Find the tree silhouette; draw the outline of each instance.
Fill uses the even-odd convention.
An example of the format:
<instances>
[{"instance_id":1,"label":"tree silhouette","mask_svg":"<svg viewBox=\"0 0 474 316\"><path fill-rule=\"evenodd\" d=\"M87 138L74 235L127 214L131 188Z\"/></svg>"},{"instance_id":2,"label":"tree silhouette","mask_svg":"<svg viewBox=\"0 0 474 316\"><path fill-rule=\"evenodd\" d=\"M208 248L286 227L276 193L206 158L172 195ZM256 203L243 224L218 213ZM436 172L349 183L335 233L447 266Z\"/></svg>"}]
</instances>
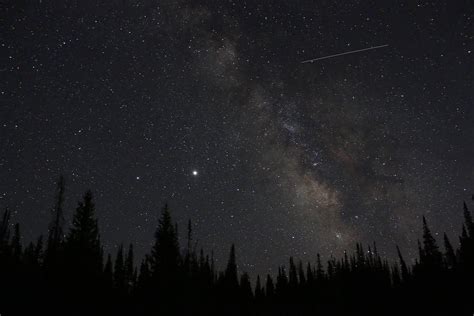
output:
<instances>
[{"instance_id":1,"label":"tree silhouette","mask_svg":"<svg viewBox=\"0 0 474 316\"><path fill-rule=\"evenodd\" d=\"M150 264L150 270L153 281L150 283L162 299L158 309L165 313L175 313L178 304L177 300L178 294L180 288L179 273L180 256L177 232L177 226L173 225L169 208L167 204L164 205L155 235L155 241L149 258Z\"/></svg>"},{"instance_id":2,"label":"tree silhouette","mask_svg":"<svg viewBox=\"0 0 474 316\"><path fill-rule=\"evenodd\" d=\"M449 269L454 269L456 266L457 262L456 255L454 249L451 244L447 235L444 233L443 237L445 250L446 266Z\"/></svg>"},{"instance_id":3,"label":"tree silhouette","mask_svg":"<svg viewBox=\"0 0 474 316\"><path fill-rule=\"evenodd\" d=\"M6 208L3 214L2 219L0 223L0 258L6 258L8 255L9 248L10 230L10 218L11 214L9 209L7 208Z\"/></svg>"},{"instance_id":4,"label":"tree silhouette","mask_svg":"<svg viewBox=\"0 0 474 316\"><path fill-rule=\"evenodd\" d=\"M238 283L237 266L236 262L235 247L233 243L230 250L230 252L229 257L224 275L225 277L224 281L226 286L229 290L234 290L238 287Z\"/></svg>"},{"instance_id":5,"label":"tree silhouette","mask_svg":"<svg viewBox=\"0 0 474 316\"><path fill-rule=\"evenodd\" d=\"M63 210L65 187L65 181L63 176L61 175L57 182L56 196L56 200L55 205L52 211L52 220L49 226L49 230L47 244L45 259L47 266L55 267L59 264L58 257L58 253L62 245L64 237L64 219Z\"/></svg>"},{"instance_id":6,"label":"tree silhouette","mask_svg":"<svg viewBox=\"0 0 474 316\"><path fill-rule=\"evenodd\" d=\"M442 255L440 251L436 241L432 235L427 223L426 219L423 215L423 249L420 255L420 264L424 265L428 267L428 269L437 269L441 267L442 261Z\"/></svg>"},{"instance_id":7,"label":"tree silhouette","mask_svg":"<svg viewBox=\"0 0 474 316\"><path fill-rule=\"evenodd\" d=\"M130 292L135 284L136 280L135 270L134 265L134 255L133 246L131 243L129 246L127 255L124 262L124 270L125 291Z\"/></svg>"},{"instance_id":8,"label":"tree silhouette","mask_svg":"<svg viewBox=\"0 0 474 316\"><path fill-rule=\"evenodd\" d=\"M107 258L104 268L104 272L103 272L105 284L108 290L111 291L114 285L114 273L113 268L111 255L109 254L108 253Z\"/></svg>"},{"instance_id":9,"label":"tree silhouette","mask_svg":"<svg viewBox=\"0 0 474 316\"><path fill-rule=\"evenodd\" d=\"M178 231L167 205L163 209L159 219L151 252L142 259L138 271L134 264L134 246L130 244L127 250L120 244L113 261L111 254L106 254L106 263L102 265L104 251L101 245L92 193L88 190L79 203L73 216L72 225L65 239L53 232L62 230L62 224L56 228L57 214L62 212L62 181L58 181L57 200L44 251L42 238L23 247L19 223L10 223L10 211L6 209L0 221L0 297L3 309L7 315L26 315L34 313L60 315L71 313L75 315L223 315L403 315L407 314L426 315L471 315L474 310L474 245L472 230L472 218L466 204L463 205L464 220L458 245L453 245L446 234L442 235L445 251L441 252L423 216L422 241L418 241L419 257L412 266L403 257L400 248L396 246L398 263L390 262L379 254L375 243L365 248L357 242L353 252L345 251L339 259L330 255L325 269L321 256L317 254L315 263L297 261L290 256L287 267L279 266L275 284L269 273L263 286L261 278L257 276L253 292L250 274L238 272L235 245L231 246L227 263L223 271L219 271L214 264L214 254L207 255L202 248L196 253L197 242L192 246L192 224L188 221L187 245L181 250L178 241ZM31 304L22 304L23 300Z\"/></svg>"},{"instance_id":10,"label":"tree silhouette","mask_svg":"<svg viewBox=\"0 0 474 316\"><path fill-rule=\"evenodd\" d=\"M65 261L67 278L62 278L61 283L67 290L70 295L66 298L69 305L76 301L82 302L80 306L81 312L85 312L93 306L97 304L100 299L99 293L101 292L103 276L102 257L103 254L100 242L98 223L95 217L95 207L92 193L89 189L83 196L83 200L79 202L73 217L72 226L66 238L65 245Z\"/></svg>"},{"instance_id":11,"label":"tree silhouette","mask_svg":"<svg viewBox=\"0 0 474 316\"><path fill-rule=\"evenodd\" d=\"M399 257L399 262L401 269L401 276L403 281L407 281L409 279L410 275L410 273L406 263L404 259L398 246L398 244L396 247L397 251L398 259Z\"/></svg>"},{"instance_id":12,"label":"tree silhouette","mask_svg":"<svg viewBox=\"0 0 474 316\"><path fill-rule=\"evenodd\" d=\"M113 272L114 270L114 285L116 289L120 292L126 291L125 290L125 271L124 262L123 249L123 245L121 244L118 249L117 254L115 260L114 267Z\"/></svg>"}]
</instances>

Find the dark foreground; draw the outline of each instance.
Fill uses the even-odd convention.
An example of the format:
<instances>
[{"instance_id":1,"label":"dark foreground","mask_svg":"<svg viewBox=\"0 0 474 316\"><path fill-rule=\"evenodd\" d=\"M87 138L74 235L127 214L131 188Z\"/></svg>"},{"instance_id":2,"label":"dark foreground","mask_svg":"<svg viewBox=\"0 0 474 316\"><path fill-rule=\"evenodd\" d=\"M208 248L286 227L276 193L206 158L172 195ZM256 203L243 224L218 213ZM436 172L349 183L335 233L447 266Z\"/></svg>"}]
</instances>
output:
<instances>
[{"instance_id":1,"label":"dark foreground","mask_svg":"<svg viewBox=\"0 0 474 316\"><path fill-rule=\"evenodd\" d=\"M296 262L291 258L287 267L281 266L277 276L259 276L253 286L247 273L238 274L234 247L232 245L226 271L216 271L213 257L192 249L191 222L188 228L188 247L179 248L177 230L173 223L168 208L164 208L156 231L154 246L138 267L134 266L133 246L121 247L114 258L104 253L100 240L92 194L88 191L77 207L70 230L64 232L62 209L64 186L59 180L56 204L47 238L40 237L36 242L22 246L19 224L11 226L9 210L5 211L0 222L0 312L2 316L15 315L451 315L474 315L474 224L468 208L464 203L464 222L459 239L454 244L444 235L444 247L439 247L424 218L422 239L419 243L419 257L414 265L407 265L398 247L399 261L391 264L379 255L375 245L364 248L358 243L354 254L345 253L341 259L331 258L323 264L318 254L315 264Z\"/></svg>"}]
</instances>

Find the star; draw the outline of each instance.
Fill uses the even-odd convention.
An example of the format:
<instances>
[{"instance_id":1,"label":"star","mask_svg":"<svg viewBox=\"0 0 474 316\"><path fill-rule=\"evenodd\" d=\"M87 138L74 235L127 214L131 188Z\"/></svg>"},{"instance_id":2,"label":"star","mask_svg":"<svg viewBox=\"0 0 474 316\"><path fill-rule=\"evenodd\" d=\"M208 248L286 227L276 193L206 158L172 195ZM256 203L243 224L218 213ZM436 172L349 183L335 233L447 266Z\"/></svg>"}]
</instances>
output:
<instances>
[{"instance_id":1,"label":"star","mask_svg":"<svg viewBox=\"0 0 474 316\"><path fill-rule=\"evenodd\" d=\"M193 170L192 173L193 176L198 176L198 174L199 174L197 170Z\"/></svg>"}]
</instances>

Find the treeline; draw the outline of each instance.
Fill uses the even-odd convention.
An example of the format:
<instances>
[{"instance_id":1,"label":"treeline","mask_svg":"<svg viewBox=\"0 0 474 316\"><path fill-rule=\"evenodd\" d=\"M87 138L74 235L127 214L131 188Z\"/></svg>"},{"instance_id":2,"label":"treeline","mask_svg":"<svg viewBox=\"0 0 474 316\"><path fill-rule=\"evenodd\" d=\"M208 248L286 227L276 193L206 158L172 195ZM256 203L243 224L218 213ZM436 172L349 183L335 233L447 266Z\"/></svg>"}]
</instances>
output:
<instances>
[{"instance_id":1,"label":"treeline","mask_svg":"<svg viewBox=\"0 0 474 316\"><path fill-rule=\"evenodd\" d=\"M397 247L399 261L391 263L379 255L375 244L367 247L357 244L355 251L338 259L332 257L324 264L318 254L314 263L303 263L290 258L288 266L279 267L277 276L260 276L252 283L248 274L238 272L235 249L232 244L227 265L224 271L217 271L212 256L196 250L193 242L191 221L187 230L187 245L181 248L178 241L178 230L166 205L163 209L156 230L153 248L135 267L133 245L119 247L115 257L105 253L101 242L92 193L87 191L76 208L70 228L66 232L63 213L64 195L64 180L61 176L57 184L56 199L47 236L44 241L42 236L25 247L21 242L20 225L10 223L10 210L5 210L0 222L0 312L2 316L15 315L470 315L474 313L474 224L466 203L464 203L464 222L458 242L453 246L445 233L443 248L439 247L424 217L422 240L418 242L419 257L413 265L408 264Z\"/></svg>"}]
</instances>

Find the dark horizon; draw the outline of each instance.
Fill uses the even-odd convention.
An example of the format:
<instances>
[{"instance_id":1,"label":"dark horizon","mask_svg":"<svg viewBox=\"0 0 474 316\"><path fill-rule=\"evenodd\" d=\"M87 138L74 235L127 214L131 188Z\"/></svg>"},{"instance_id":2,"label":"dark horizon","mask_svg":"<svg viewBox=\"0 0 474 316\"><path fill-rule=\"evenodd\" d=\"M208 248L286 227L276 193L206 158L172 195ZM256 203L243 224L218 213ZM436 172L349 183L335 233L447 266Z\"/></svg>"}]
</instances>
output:
<instances>
[{"instance_id":1,"label":"dark horizon","mask_svg":"<svg viewBox=\"0 0 474 316\"><path fill-rule=\"evenodd\" d=\"M185 247L179 244L179 230L166 203L162 209L156 228L152 245L144 258L136 258L133 244L119 246L115 256L105 251L101 241L93 194L89 189L77 205L70 228L66 229L63 213L65 185L64 178L60 177L57 183L56 198L47 234L26 245L22 243L21 225L11 222L11 210L5 209L0 221L0 296L5 300L0 309L8 315L22 315L33 312L62 315L66 312L78 315L189 315L310 315L330 313L334 315L398 315L402 314L425 315L471 315L474 310L473 300L474 290L474 220L467 204L463 203L464 223L457 242L452 243L447 235L443 236L444 250L439 246L424 216L422 220L422 237L417 241L418 257L413 264L407 263L400 249L397 245L398 262L390 262L379 253L375 243L366 247L357 242L355 250L324 261L318 253L315 262L306 262L290 257L289 264L278 265L278 274L257 275L255 282L238 264L235 245L231 245L225 268L217 268L213 253L209 254L198 248L191 221L188 222ZM369 298L370 304L362 303Z\"/></svg>"},{"instance_id":2,"label":"dark horizon","mask_svg":"<svg viewBox=\"0 0 474 316\"><path fill-rule=\"evenodd\" d=\"M111 245L110 241L103 238L101 239L105 252L113 256L118 250L120 246L134 245L135 256L134 263L138 265L145 255L149 252L158 221L164 205L168 206L171 213L180 232L179 241L181 251L184 251L184 245L186 245L186 236L183 232L187 229L187 226L190 220L193 225L193 234L198 238L194 242L195 249L201 249L208 253L216 254L220 253L224 254L224 258L214 257L217 269L223 269L227 263L227 251L231 244L236 246L237 253L239 250L239 241L231 241L228 246L221 249L207 248L201 242L198 234L200 230L198 224L192 222L192 218L176 218L179 213L174 210L172 205L165 200L160 206L157 206L152 215L153 220L149 223L150 227L149 242L137 247L133 240L122 240ZM48 222L44 226L44 230L39 232L39 235L25 234L22 226L21 242L26 246L31 242L35 242L39 236L47 236L49 232L49 226L54 215L54 202L55 196L54 191L51 194L50 207L45 207L45 218ZM408 263L413 265L419 257L419 252L410 252L410 248L405 249L394 243L391 252L387 253L383 251L380 253L382 257L392 263L398 262L399 258L396 249L399 247ZM253 284L257 275L275 274L280 266L286 265L282 261L274 266L269 266L260 271L253 269L253 263L249 262L245 264L238 262L239 273L249 273ZM306 262L314 262L316 259L316 255L320 255L323 261L327 261L331 258L342 258L345 252L350 253L356 249L356 246L360 244L365 247L372 247L375 245L380 246L375 239L371 243L363 244L359 241L354 241L347 249L343 249L340 253L332 253L326 256L317 251L314 258L308 258ZM72 204L66 197L68 194L68 180L62 175L65 187L64 195L65 195L63 212L65 225L64 226L65 231L70 229L72 217L77 204L82 199L79 198L74 201L74 207L69 208L65 206ZM9 210L12 224L16 223L23 224L17 220L17 215L21 210L7 206L3 211ZM474 200L474 194L467 199L458 203L458 214L462 219L462 208L466 201ZM441 234L435 231L434 237L440 245L443 243L443 234L447 232L442 230ZM420 240L422 235L421 218L415 230L418 236L417 240ZM463 223L461 222L458 229L458 233L447 237L454 240L454 245L457 245L456 240L456 236L460 233ZM106 223L102 223L98 217L98 223L101 233ZM302 258L291 254L287 257L291 257L297 260L306 261ZM94 196L94 202L97 206L97 198L93 189L89 189ZM429 222L430 218L423 214L422 216ZM101 210L96 207L96 211L99 215ZM57 186L57 181L53 184ZM28 226L26 230L28 233Z\"/></svg>"},{"instance_id":3,"label":"dark horizon","mask_svg":"<svg viewBox=\"0 0 474 316\"><path fill-rule=\"evenodd\" d=\"M134 264L138 266L149 252L153 242L153 238L161 215L164 208L168 209L178 230L178 240L180 251L184 256L187 245L187 237L186 230L189 229L189 224L192 223L193 244L192 248L198 252L201 250L208 254L213 254L216 266L217 271L224 269L228 259L228 253L226 253L231 245L235 245L236 251L239 252L239 241L233 241L224 249L217 250L212 248L207 249L200 243L199 232L199 227L193 222L191 218L181 219L174 217L178 213L173 210L173 206L165 200L161 206L156 208L154 222L150 223L153 228L150 234L148 248L141 249L136 246L133 241L127 240L123 240L112 247L108 246L109 242L101 237L101 242L104 248L104 258L108 255L114 256L120 247L125 247L132 244L134 248ZM394 256L381 252L379 253L384 260L388 260L389 264L396 264L400 259L396 249L399 249L409 265L415 265L420 256L419 249L413 255L405 249L396 244L393 244ZM333 258L343 258L345 253L352 253L359 245L365 248L380 247L375 239L372 243L364 244L359 241L354 241L353 245L339 253L332 253L326 257L317 251L315 257L306 261L308 263L314 263L318 255L324 263ZM21 232L21 243L25 246L31 243L35 243L39 237L44 238L50 233L50 227L55 215L55 205L51 205L48 215L49 219L45 230L38 235L34 236L25 236L22 228ZM241 264L239 259L237 263L239 273L248 273L254 283L257 274L262 276L278 272L278 267L285 266L285 262L280 262L275 266L267 268L262 272L245 269L253 264ZM76 203L76 207L68 212L65 206L67 204L64 198L62 209L64 238L72 226L72 217L82 199L77 199ZM459 246L457 239L465 225L465 220L463 212L463 208L469 210L468 204L474 202L474 193L470 198L459 203L458 212L463 220L454 239L447 235L448 238L453 240L453 246ZM10 225L12 229L17 224L23 227L21 222L15 221L16 214L19 210L6 207L2 212L8 212ZM417 241L422 240L423 227L421 225L425 219L429 224L429 219L426 215L422 215L416 229L418 233ZM67 181L65 177L61 175L56 182L56 192L59 181L62 181L64 188L64 197L66 196L67 188ZM443 245L443 234L447 234L445 231L441 234L434 232L434 238L438 244ZM91 192L94 199L95 212L99 213L97 209L96 197L93 189L89 189L84 192ZM226 257L220 260L214 256L214 254L220 252L225 253ZM305 262L302 258L290 254L287 258L292 258L295 260ZM103 224L98 220L99 233L101 233ZM57 191L55 196L52 192L51 196L57 199ZM185 225L179 225L180 222Z\"/></svg>"}]
</instances>

